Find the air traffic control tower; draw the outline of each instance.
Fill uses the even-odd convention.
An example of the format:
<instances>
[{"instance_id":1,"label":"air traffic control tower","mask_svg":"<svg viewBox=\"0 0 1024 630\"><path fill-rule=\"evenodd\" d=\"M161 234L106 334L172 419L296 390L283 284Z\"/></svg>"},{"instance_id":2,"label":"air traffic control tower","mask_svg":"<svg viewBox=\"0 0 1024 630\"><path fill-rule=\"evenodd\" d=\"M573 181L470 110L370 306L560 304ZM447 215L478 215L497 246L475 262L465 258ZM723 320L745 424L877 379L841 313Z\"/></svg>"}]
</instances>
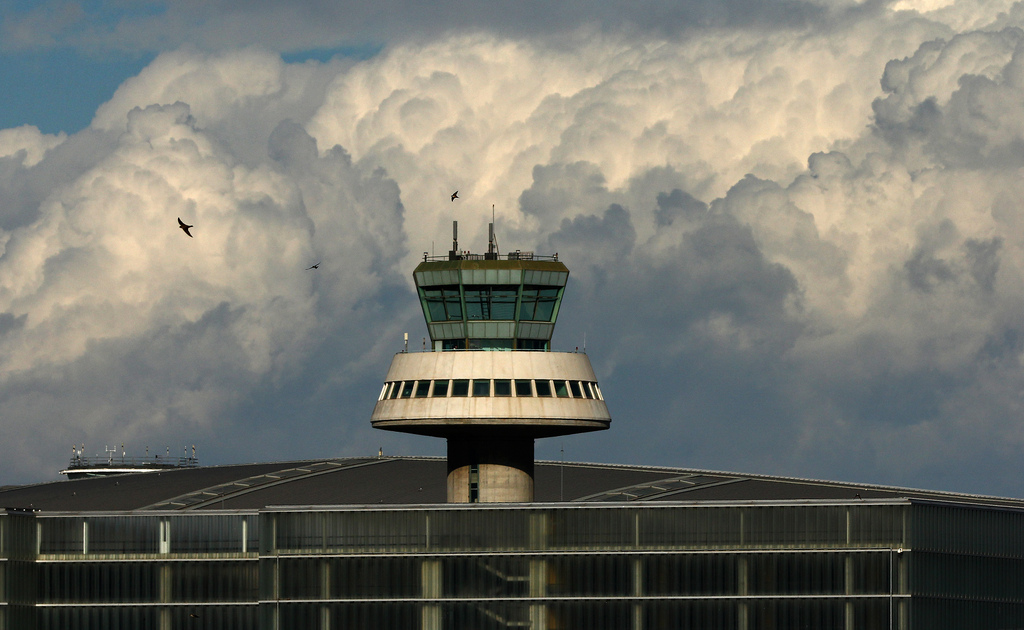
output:
<instances>
[{"instance_id":1,"label":"air traffic control tower","mask_svg":"<svg viewBox=\"0 0 1024 630\"><path fill-rule=\"evenodd\" d=\"M518 250L501 257L497 252L491 223L488 250L484 255L458 250L457 223L453 224L453 247L446 257L425 257L413 273L432 345L423 352L400 352L394 358L370 420L374 428L447 438L447 502L531 502L534 495L534 441L540 438L607 429L611 418L586 353L550 351L550 342L569 272L556 256L539 256Z\"/></svg>"}]
</instances>

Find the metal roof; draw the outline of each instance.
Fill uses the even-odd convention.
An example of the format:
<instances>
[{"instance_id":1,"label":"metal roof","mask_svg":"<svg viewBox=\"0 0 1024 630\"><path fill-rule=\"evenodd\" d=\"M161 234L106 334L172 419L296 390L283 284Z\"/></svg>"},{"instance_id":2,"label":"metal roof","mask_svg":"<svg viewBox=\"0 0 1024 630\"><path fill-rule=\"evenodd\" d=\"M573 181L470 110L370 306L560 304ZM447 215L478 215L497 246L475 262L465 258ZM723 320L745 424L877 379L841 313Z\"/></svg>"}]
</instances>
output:
<instances>
[{"instance_id":1,"label":"metal roof","mask_svg":"<svg viewBox=\"0 0 1024 630\"><path fill-rule=\"evenodd\" d=\"M446 460L438 457L373 457L227 465L61 481L0 489L0 508L66 512L87 511L258 509L270 506L386 505L439 504L446 502ZM541 461L535 463L535 498L538 503L585 502L741 501L895 499L902 498L1024 509L1024 500L841 482L674 468Z\"/></svg>"}]
</instances>

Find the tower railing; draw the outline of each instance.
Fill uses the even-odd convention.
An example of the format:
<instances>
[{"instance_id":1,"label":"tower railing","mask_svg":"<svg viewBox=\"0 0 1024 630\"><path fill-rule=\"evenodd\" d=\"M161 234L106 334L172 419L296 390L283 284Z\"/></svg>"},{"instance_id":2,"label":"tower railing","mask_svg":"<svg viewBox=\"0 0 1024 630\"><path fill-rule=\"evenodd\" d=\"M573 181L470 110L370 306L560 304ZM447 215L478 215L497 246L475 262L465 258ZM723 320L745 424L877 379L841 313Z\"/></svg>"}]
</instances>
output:
<instances>
[{"instance_id":1,"label":"tower railing","mask_svg":"<svg viewBox=\"0 0 1024 630\"><path fill-rule=\"evenodd\" d=\"M176 457L155 455L146 457L122 456L107 457L101 456L74 456L70 458L69 469L84 468L110 468L133 467L155 467L168 468L199 467L199 462L197 457Z\"/></svg>"},{"instance_id":2,"label":"tower railing","mask_svg":"<svg viewBox=\"0 0 1024 630\"><path fill-rule=\"evenodd\" d=\"M535 261L558 261L558 254L548 255L540 255L530 251L515 250L507 253L504 257L498 256L494 256L484 253L470 253L469 251L459 252L451 252L441 255L430 255L424 251L423 262L441 262L455 260L499 260L503 258L506 260Z\"/></svg>"}]
</instances>

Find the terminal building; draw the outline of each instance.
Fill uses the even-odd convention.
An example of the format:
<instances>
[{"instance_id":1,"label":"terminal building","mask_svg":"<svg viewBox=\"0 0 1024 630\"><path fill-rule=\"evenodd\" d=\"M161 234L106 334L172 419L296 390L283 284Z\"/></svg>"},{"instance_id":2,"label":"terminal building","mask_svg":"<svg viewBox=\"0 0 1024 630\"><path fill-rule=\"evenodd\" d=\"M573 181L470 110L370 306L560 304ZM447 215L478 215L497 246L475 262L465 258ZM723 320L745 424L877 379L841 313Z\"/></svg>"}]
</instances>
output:
<instances>
[{"instance_id":1,"label":"terminal building","mask_svg":"<svg viewBox=\"0 0 1024 630\"><path fill-rule=\"evenodd\" d=\"M535 439L607 428L612 420L586 353L552 351L551 338L569 271L560 261L523 252L473 254L458 250L457 234L447 257L424 260L413 273L432 345L426 351L397 353L379 391L370 420L375 427L447 439L448 457L371 457L214 466L187 465L139 473L111 474L0 489L0 630L154 629L390 629L455 630L525 628L535 630L1007 629L1024 627L1024 500L869 485L663 467L533 461Z\"/></svg>"}]
</instances>

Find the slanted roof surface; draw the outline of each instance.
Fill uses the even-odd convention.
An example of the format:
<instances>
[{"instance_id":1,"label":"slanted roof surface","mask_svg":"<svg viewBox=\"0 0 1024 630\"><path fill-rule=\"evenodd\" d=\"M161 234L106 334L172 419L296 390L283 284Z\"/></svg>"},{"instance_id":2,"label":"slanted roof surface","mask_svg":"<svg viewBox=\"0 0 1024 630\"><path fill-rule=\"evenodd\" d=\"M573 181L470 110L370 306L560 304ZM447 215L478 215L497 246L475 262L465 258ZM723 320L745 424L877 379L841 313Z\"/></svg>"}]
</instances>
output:
<instances>
[{"instance_id":1,"label":"slanted roof surface","mask_svg":"<svg viewBox=\"0 0 1024 630\"><path fill-rule=\"evenodd\" d=\"M64 512L87 511L258 509L270 506L292 506L437 504L445 502L447 469L445 458L409 457L374 457L226 465L51 482L0 490L0 507ZM1024 508L1024 500L850 483L687 469L580 463L537 462L535 466L535 498L537 502L708 501L839 500L903 498L1018 508Z\"/></svg>"}]
</instances>

